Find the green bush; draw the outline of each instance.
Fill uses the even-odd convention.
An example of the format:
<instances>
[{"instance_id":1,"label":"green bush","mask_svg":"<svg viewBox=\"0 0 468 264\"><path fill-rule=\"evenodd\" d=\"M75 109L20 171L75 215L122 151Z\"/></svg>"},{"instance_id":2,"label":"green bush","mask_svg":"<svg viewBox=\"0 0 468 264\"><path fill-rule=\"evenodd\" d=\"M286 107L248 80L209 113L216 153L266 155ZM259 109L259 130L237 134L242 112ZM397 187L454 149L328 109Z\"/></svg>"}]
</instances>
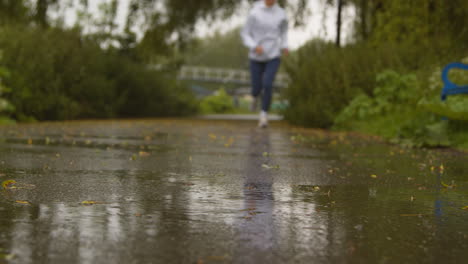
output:
<instances>
[{"instance_id":1,"label":"green bush","mask_svg":"<svg viewBox=\"0 0 468 264\"><path fill-rule=\"evenodd\" d=\"M362 94L373 97L373 92L376 82L375 76L386 69L400 70L415 67L424 57L417 58L413 60L408 58L409 51L402 47L390 46L376 48L365 44L348 45L342 48L337 48L332 44L319 41L312 41L289 58L286 63L286 69L292 80L291 84L285 92L285 96L291 105L285 113L286 119L295 124L318 127L331 127L337 114L356 96Z\"/></svg>"},{"instance_id":2,"label":"green bush","mask_svg":"<svg viewBox=\"0 0 468 264\"><path fill-rule=\"evenodd\" d=\"M453 96L449 96L445 102L441 102L440 97L434 97L430 99L423 98L419 103L419 106L428 112L436 114L438 116L447 118L451 120L468 121L468 95L454 95Z\"/></svg>"},{"instance_id":3,"label":"green bush","mask_svg":"<svg viewBox=\"0 0 468 264\"><path fill-rule=\"evenodd\" d=\"M379 117L385 115L391 114L405 110L408 106L412 107L419 99L419 89L420 91L418 80L414 74L405 75L401 75L396 72L391 70L387 70L377 75L376 82L376 88L374 89L372 97L365 94L361 94L355 97L341 112L335 119L335 126L346 126L347 122L354 122L358 120L366 120L370 118Z\"/></svg>"},{"instance_id":4,"label":"green bush","mask_svg":"<svg viewBox=\"0 0 468 264\"><path fill-rule=\"evenodd\" d=\"M2 97L6 93L12 92L11 91L11 89L5 86L3 82L3 79L10 77L10 73L5 67L1 66L2 58L3 55L1 49L0 51L0 123L4 123L10 121L9 115L14 111L14 107L9 101Z\"/></svg>"},{"instance_id":5,"label":"green bush","mask_svg":"<svg viewBox=\"0 0 468 264\"><path fill-rule=\"evenodd\" d=\"M214 95L208 96L203 99L202 100L200 104L200 112L204 114L216 114L231 113L235 110L232 97L227 94L224 89L219 89Z\"/></svg>"},{"instance_id":6,"label":"green bush","mask_svg":"<svg viewBox=\"0 0 468 264\"><path fill-rule=\"evenodd\" d=\"M97 42L90 38L83 37L79 31L53 28L47 29L28 27L9 27L0 28L0 45L4 50L4 62L10 71L12 77L5 81L12 91L6 97L15 107L14 117L19 120L58 120L88 118L141 117L176 115L192 113L196 108L195 100L189 91L174 82L174 74L149 69L145 63L122 53L116 48L103 49Z\"/></svg>"}]
</instances>

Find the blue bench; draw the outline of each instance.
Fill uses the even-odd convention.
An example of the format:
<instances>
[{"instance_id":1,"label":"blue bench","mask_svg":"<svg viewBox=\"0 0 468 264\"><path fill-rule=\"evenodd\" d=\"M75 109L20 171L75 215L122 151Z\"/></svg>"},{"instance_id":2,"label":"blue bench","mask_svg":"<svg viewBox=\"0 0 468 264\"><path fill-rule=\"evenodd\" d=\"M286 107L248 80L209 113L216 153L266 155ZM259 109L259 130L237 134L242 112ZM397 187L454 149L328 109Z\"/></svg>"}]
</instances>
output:
<instances>
[{"instance_id":1,"label":"blue bench","mask_svg":"<svg viewBox=\"0 0 468 264\"><path fill-rule=\"evenodd\" d=\"M450 63L443 69L442 76L442 81L443 79L444 86L441 93L441 100L444 101L446 100L448 95L463 94L468 94L468 85L463 85L463 86L452 83L448 78L449 71L454 68L456 68L464 70L468 70L468 66L467 64L459 63Z\"/></svg>"}]
</instances>

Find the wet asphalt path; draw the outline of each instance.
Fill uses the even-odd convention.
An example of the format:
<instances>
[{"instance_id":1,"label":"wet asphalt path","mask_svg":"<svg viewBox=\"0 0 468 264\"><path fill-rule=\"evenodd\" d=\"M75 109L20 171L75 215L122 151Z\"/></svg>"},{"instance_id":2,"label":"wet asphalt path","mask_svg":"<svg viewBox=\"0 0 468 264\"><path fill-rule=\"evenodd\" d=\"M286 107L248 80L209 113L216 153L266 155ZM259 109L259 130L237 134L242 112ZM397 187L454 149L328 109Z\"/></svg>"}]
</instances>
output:
<instances>
[{"instance_id":1,"label":"wet asphalt path","mask_svg":"<svg viewBox=\"0 0 468 264\"><path fill-rule=\"evenodd\" d=\"M0 127L0 182L7 183L0 192L0 263L464 263L468 258L468 171L465 154L444 150L410 150L380 143L374 139L291 127L279 122L266 129L257 129L253 121L191 120L143 120L139 121L97 121L8 126Z\"/></svg>"}]
</instances>

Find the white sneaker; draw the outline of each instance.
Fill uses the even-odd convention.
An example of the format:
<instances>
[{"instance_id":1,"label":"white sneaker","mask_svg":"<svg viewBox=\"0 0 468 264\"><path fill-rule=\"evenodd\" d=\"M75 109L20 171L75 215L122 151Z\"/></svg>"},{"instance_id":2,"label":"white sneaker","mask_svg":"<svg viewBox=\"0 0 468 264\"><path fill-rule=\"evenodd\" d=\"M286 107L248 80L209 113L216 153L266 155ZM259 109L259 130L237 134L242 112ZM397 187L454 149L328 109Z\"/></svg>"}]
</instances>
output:
<instances>
[{"instance_id":1,"label":"white sneaker","mask_svg":"<svg viewBox=\"0 0 468 264\"><path fill-rule=\"evenodd\" d=\"M268 122L267 113L263 111L260 114L259 122L258 126L261 128L266 128L268 126Z\"/></svg>"}]
</instances>

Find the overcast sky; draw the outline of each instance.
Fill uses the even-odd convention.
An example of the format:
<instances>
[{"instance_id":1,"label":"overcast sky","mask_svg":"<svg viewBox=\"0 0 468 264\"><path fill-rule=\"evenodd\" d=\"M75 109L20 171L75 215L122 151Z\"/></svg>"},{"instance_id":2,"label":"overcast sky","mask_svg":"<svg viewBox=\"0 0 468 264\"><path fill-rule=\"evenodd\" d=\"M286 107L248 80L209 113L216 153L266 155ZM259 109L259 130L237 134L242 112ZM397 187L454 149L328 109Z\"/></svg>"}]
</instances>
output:
<instances>
[{"instance_id":1,"label":"overcast sky","mask_svg":"<svg viewBox=\"0 0 468 264\"><path fill-rule=\"evenodd\" d=\"M321 38L330 40L334 40L336 35L335 30L336 10L328 10L324 12L324 7L321 0L308 0L310 15L304 26L298 28L294 28L292 23L290 23L289 40L290 49L296 49L312 38ZM250 7L247 3L244 3L234 16L230 19L209 24L202 21L197 24L196 29L196 34L201 37L213 34L217 31L222 32L226 32L232 29L240 26L244 23ZM344 11L343 34L343 42L347 39L351 30L352 18L354 15L354 9L348 8ZM128 7L129 0L120 0L120 4L117 16L117 20L122 30L125 23ZM94 13L98 13L98 4L108 0L102 0L100 1L90 1L90 10ZM74 10L67 13L67 23L72 24L75 18ZM290 14L290 20L294 19Z\"/></svg>"}]
</instances>

